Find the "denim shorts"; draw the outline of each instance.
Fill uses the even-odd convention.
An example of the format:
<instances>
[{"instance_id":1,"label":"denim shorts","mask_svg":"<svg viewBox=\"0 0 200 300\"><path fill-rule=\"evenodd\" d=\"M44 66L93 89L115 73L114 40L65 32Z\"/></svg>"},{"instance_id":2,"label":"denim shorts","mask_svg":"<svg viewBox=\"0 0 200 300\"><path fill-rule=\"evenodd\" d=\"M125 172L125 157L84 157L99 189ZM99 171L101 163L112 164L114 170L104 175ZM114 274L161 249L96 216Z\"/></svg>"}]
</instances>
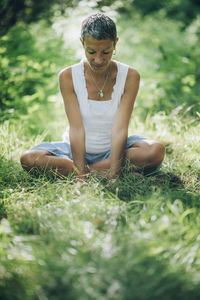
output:
<instances>
[{"instance_id":1,"label":"denim shorts","mask_svg":"<svg viewBox=\"0 0 200 300\"><path fill-rule=\"evenodd\" d=\"M72 160L72 154L70 144L66 142L42 142L42 143L31 148L31 150L37 150L35 149L41 150L45 150L49 152L53 155L56 156L70 158L68 159ZM110 157L110 150L107 151L99 154L94 154L86 153L85 157L86 161L87 164L90 165L102 160L104 160ZM141 136L133 135L128 137L126 145L126 149L127 149L134 145L134 142L147 140L147 138Z\"/></svg>"}]
</instances>

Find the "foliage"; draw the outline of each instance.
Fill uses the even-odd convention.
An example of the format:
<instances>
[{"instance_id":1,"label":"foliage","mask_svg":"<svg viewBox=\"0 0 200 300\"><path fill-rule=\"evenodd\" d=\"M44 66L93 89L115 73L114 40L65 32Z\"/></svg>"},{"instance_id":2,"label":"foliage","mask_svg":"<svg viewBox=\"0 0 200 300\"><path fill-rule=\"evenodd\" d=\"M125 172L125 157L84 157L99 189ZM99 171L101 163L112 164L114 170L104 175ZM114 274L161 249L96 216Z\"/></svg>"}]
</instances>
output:
<instances>
[{"instance_id":1,"label":"foliage","mask_svg":"<svg viewBox=\"0 0 200 300\"><path fill-rule=\"evenodd\" d=\"M45 20L50 23L55 16L67 15L67 11L69 7L76 7L81 1L85 6L94 7L101 9L114 5L113 8L115 8L121 13L125 12L126 14L131 11L135 11L144 16L161 10L167 17L182 21L185 26L192 22L200 12L199 0L169 0L167 1L163 0L159 1L155 0L130 0L126 1L112 0L83 1L73 0L62 0L50 1L46 0L40 1L28 0L30 1L22 0L15 1L5 0L0 1L0 36L6 34L12 26L22 21L27 24L41 20Z\"/></svg>"},{"instance_id":2,"label":"foliage","mask_svg":"<svg viewBox=\"0 0 200 300\"><path fill-rule=\"evenodd\" d=\"M121 13L129 14L134 12L138 13L142 16L150 15L150 14L158 12L162 12L164 16L172 19L177 21L177 20L182 22L182 27L184 28L190 24L198 15L200 12L200 4L198 0L167 0L169 1L161 0L160 1L154 0L147 0L149 1L141 0L130 0L126 1L112 0L98 0L96 1L98 9L103 7L112 5Z\"/></svg>"},{"instance_id":3,"label":"foliage","mask_svg":"<svg viewBox=\"0 0 200 300\"><path fill-rule=\"evenodd\" d=\"M200 54L199 41L200 19L198 18L188 26L186 30L182 31L182 23L166 18L162 10L158 13L141 17L140 15L134 12L129 12L129 20L127 14L117 15L118 30L120 38L117 58L137 68L141 74L141 91L136 104L145 118L148 112L164 111L168 113L175 108L184 111L189 110L191 114L198 117L199 108L199 81L200 75L198 66ZM71 11L71 16L66 19L71 21L62 20L64 26L60 29L60 37L54 30L47 27L44 22L29 26L19 23L1 38L0 58L0 118L3 120L23 114L27 114L27 110L38 111L41 104L45 105L58 90L57 75L61 68L76 61L77 48L70 44L69 33L73 22L70 18L75 18L79 16ZM57 30L60 25L53 26ZM67 57L63 56L64 51Z\"/></svg>"},{"instance_id":4,"label":"foliage","mask_svg":"<svg viewBox=\"0 0 200 300\"><path fill-rule=\"evenodd\" d=\"M200 57L199 36L200 21L198 17L185 31L181 31L181 23L167 19L161 14L156 14L148 16L142 18L138 15L134 14L128 21L125 16L120 18L119 23L119 32L120 40L118 45L119 51L118 57L139 70L141 77L141 90L136 104L143 113L146 111L145 115L149 112L163 111L168 114L175 108L183 111L189 110L191 114L198 117L197 113L200 111L199 96L200 91L199 82L200 75L198 66Z\"/></svg>"},{"instance_id":5,"label":"foliage","mask_svg":"<svg viewBox=\"0 0 200 300\"><path fill-rule=\"evenodd\" d=\"M200 11L200 5L198 0L172 0L166 1L164 0L160 1L152 0L148 1L142 0L133 0L135 1L131 1L133 6L143 15L147 15L153 12L157 11L162 10L167 17L184 22L184 26L189 24L192 20L196 18L196 17Z\"/></svg>"},{"instance_id":6,"label":"foliage","mask_svg":"<svg viewBox=\"0 0 200 300\"><path fill-rule=\"evenodd\" d=\"M189 110L192 115L198 116L199 110L199 81L200 75L198 65L200 55L199 36L200 21L198 17L184 32L180 22L170 20L165 18L162 13L147 16L142 18L134 12L128 20L126 15L118 15L118 31L120 38L116 58L136 67L141 75L141 90L136 105L144 118L148 112L164 111L168 113L175 108L184 111ZM4 120L22 114L26 115L28 110L38 111L41 104L47 105L58 90L57 75L64 65L69 65L77 60L75 56L77 49L69 42L70 22L60 29L59 38L54 29L47 29L44 22L29 26L25 26L21 23L11 29L8 34L1 38L0 54L1 58L0 63L0 119ZM68 39L67 44L62 39Z\"/></svg>"},{"instance_id":7,"label":"foliage","mask_svg":"<svg viewBox=\"0 0 200 300\"><path fill-rule=\"evenodd\" d=\"M42 19L51 22L52 17L56 14L56 15L60 15L64 13L66 9L70 6L76 5L78 1L76 0L62 0L50 1L46 0L40 1L28 0L30 1L22 0L13 1L7 0L2 0L0 3L0 35L5 35L12 26L14 26L17 22L22 21L29 24L29 23L38 21Z\"/></svg>"},{"instance_id":8,"label":"foliage","mask_svg":"<svg viewBox=\"0 0 200 300\"><path fill-rule=\"evenodd\" d=\"M1 56L0 63L0 87L0 117L2 121L12 116L17 117L22 114L26 115L28 111L32 112L39 109L40 104L47 105L49 100L51 101L51 95L55 95L58 90L58 73L67 63L72 64L70 49L64 49L62 38L58 39L54 30L46 27L44 23L40 23L30 27L20 24L12 28L7 35L1 37L0 56ZM66 58L64 59L63 53L65 52Z\"/></svg>"}]
</instances>

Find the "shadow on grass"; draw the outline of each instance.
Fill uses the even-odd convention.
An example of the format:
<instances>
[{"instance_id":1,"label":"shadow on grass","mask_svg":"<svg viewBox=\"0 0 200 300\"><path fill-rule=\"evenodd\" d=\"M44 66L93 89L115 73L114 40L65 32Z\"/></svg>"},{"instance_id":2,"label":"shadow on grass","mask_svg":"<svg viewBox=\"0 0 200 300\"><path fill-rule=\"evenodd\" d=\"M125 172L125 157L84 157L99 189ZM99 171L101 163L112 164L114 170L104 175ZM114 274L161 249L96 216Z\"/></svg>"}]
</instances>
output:
<instances>
[{"instance_id":1,"label":"shadow on grass","mask_svg":"<svg viewBox=\"0 0 200 300\"><path fill-rule=\"evenodd\" d=\"M122 177L113 184L110 184L106 178L96 178L104 187L105 190L118 196L120 200L127 202L143 197L145 198L160 194L163 197L172 201L179 199L184 203L190 206L199 206L199 193L189 190L186 186L185 182L177 175L170 172L165 172L161 170L158 171L149 176L135 176L133 170L130 172L124 172ZM20 164L12 159L8 160L4 157L0 155L0 199L5 198L7 192L12 192L12 190L20 190L23 188L32 190L36 187L40 187L44 182L55 183L58 179L58 177L55 172L47 171L41 172L35 169L28 173L23 170ZM73 185L74 181L71 174L70 178L63 177L59 177L59 180L63 179L63 183L67 178ZM89 184L92 182L89 177Z\"/></svg>"},{"instance_id":2,"label":"shadow on grass","mask_svg":"<svg viewBox=\"0 0 200 300\"><path fill-rule=\"evenodd\" d=\"M149 176L140 175L142 176L136 176L132 173L133 174L127 174L124 176L114 184L109 186L107 184L106 189L115 194L117 193L118 197L123 201L128 202L144 197L152 197L155 193L155 196L161 195L160 196L169 200L172 202L179 199L188 206L199 206L199 193L189 190L186 186L184 181L177 175L170 172L165 172L161 170Z\"/></svg>"}]
</instances>

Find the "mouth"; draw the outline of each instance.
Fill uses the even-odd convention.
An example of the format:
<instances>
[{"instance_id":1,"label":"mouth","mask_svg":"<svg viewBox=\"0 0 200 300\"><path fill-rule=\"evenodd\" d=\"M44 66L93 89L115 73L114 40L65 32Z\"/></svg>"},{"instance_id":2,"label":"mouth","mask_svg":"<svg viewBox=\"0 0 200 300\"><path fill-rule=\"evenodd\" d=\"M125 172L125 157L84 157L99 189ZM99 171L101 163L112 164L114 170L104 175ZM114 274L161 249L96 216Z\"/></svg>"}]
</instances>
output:
<instances>
[{"instance_id":1,"label":"mouth","mask_svg":"<svg viewBox=\"0 0 200 300\"><path fill-rule=\"evenodd\" d=\"M106 68L106 64L103 64L99 65L91 63L88 61L88 63L90 67L93 71L101 71L105 69Z\"/></svg>"},{"instance_id":2,"label":"mouth","mask_svg":"<svg viewBox=\"0 0 200 300\"><path fill-rule=\"evenodd\" d=\"M104 68L104 66L94 66L93 69L98 70L100 70Z\"/></svg>"},{"instance_id":3,"label":"mouth","mask_svg":"<svg viewBox=\"0 0 200 300\"><path fill-rule=\"evenodd\" d=\"M92 67L96 69L100 69L106 67L103 65L92 65Z\"/></svg>"}]
</instances>

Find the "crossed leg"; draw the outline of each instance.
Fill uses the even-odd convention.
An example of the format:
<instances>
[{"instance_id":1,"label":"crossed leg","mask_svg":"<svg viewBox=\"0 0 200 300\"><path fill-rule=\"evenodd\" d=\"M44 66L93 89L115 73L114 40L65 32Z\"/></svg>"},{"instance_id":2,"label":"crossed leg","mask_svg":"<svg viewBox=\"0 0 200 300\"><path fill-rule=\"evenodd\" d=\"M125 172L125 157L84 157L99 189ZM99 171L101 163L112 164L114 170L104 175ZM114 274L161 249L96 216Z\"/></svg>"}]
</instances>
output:
<instances>
[{"instance_id":1,"label":"crossed leg","mask_svg":"<svg viewBox=\"0 0 200 300\"><path fill-rule=\"evenodd\" d=\"M125 150L125 157L129 160L131 164L135 165L136 167L140 167L148 170L154 169L160 165L164 158L165 153L165 149L163 145L156 141L147 140L135 142L133 146ZM58 174L66 176L70 174L74 169L74 165L73 161L68 158L55 156L45 150L29 150L22 155L20 160L23 168L28 171L33 168L44 169L42 170L51 169L55 170ZM109 158L102 161L100 161L89 166L91 172L100 173L105 175L107 171L110 167L110 158Z\"/></svg>"},{"instance_id":2,"label":"crossed leg","mask_svg":"<svg viewBox=\"0 0 200 300\"><path fill-rule=\"evenodd\" d=\"M68 158L64 157L55 156L46 150L42 150L38 149L36 150L30 150L21 155L20 161L22 166L26 171L30 171L31 169L36 168L42 170L55 170L58 174L66 176L74 170L74 165L73 161Z\"/></svg>"},{"instance_id":3,"label":"crossed leg","mask_svg":"<svg viewBox=\"0 0 200 300\"><path fill-rule=\"evenodd\" d=\"M130 164L143 169L147 171L155 170L162 162L164 158L165 152L165 147L160 143L156 141L150 140L146 140L144 141L140 141L136 142L129 148L125 150L125 157L130 163ZM92 165L90 165L90 167L94 172L97 171L104 173L109 169L110 165L110 160L108 157L108 159L98 162Z\"/></svg>"}]
</instances>

